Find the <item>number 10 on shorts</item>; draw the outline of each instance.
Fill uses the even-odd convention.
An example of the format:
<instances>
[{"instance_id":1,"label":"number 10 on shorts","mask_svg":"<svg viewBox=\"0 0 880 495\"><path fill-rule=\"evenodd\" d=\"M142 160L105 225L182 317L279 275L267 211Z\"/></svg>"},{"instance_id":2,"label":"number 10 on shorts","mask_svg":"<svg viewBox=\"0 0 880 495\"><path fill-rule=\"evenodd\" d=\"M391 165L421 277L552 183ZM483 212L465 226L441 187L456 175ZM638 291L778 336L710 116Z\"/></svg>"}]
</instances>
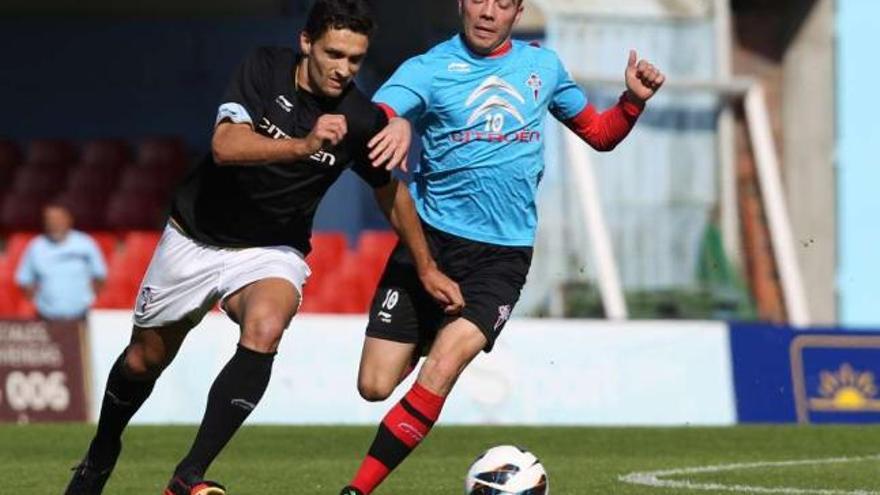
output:
<instances>
[{"instance_id":1,"label":"number 10 on shorts","mask_svg":"<svg viewBox=\"0 0 880 495\"><path fill-rule=\"evenodd\" d=\"M390 313L399 302L399 291L392 289L387 290L387 291L380 310L378 314L379 319L384 323L391 323L392 319L392 314Z\"/></svg>"}]
</instances>

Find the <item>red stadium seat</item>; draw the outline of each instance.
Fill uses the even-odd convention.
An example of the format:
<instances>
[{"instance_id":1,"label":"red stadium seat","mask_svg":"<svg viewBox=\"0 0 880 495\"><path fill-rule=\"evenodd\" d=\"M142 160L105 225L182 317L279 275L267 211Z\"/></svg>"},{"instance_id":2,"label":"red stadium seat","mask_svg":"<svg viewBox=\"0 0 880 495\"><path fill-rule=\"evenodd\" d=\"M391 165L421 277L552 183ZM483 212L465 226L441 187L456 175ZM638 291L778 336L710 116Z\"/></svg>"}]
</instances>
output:
<instances>
[{"instance_id":1,"label":"red stadium seat","mask_svg":"<svg viewBox=\"0 0 880 495\"><path fill-rule=\"evenodd\" d=\"M36 314L35 308L31 302L27 300L23 293L14 282L14 278L5 274L0 273L0 318L21 319L32 319Z\"/></svg>"},{"instance_id":2,"label":"red stadium seat","mask_svg":"<svg viewBox=\"0 0 880 495\"><path fill-rule=\"evenodd\" d=\"M177 185L178 176L173 171L165 170L161 171L148 166L131 165L124 168L119 181L118 190L133 194L143 194L157 197L166 198L171 190Z\"/></svg>"},{"instance_id":3,"label":"red stadium seat","mask_svg":"<svg viewBox=\"0 0 880 495\"><path fill-rule=\"evenodd\" d=\"M88 191L93 194L99 194L107 196L117 186L121 165L112 163L82 163L71 170L67 179L67 189L70 191Z\"/></svg>"},{"instance_id":4,"label":"red stadium seat","mask_svg":"<svg viewBox=\"0 0 880 495\"><path fill-rule=\"evenodd\" d=\"M15 317L17 311L19 295L18 290L11 277L4 277L0 276L0 318L11 318Z\"/></svg>"},{"instance_id":5,"label":"red stadium seat","mask_svg":"<svg viewBox=\"0 0 880 495\"><path fill-rule=\"evenodd\" d=\"M59 167L37 167L25 166L19 168L14 179L10 190L16 192L45 197L59 193L64 188L66 179L67 169Z\"/></svg>"},{"instance_id":6,"label":"red stadium seat","mask_svg":"<svg viewBox=\"0 0 880 495\"><path fill-rule=\"evenodd\" d=\"M389 256L397 244L398 240L396 233L389 231L368 230L363 232L359 237L358 246L358 255L362 261L362 266L363 276L369 285L375 286L378 282L384 269L386 263Z\"/></svg>"},{"instance_id":7,"label":"red stadium seat","mask_svg":"<svg viewBox=\"0 0 880 495\"><path fill-rule=\"evenodd\" d=\"M0 190L7 189L11 183L15 175L16 171L22 160L21 154L16 144L12 141L0 140Z\"/></svg>"},{"instance_id":8,"label":"red stadium seat","mask_svg":"<svg viewBox=\"0 0 880 495\"><path fill-rule=\"evenodd\" d=\"M95 241L101 251L103 257L105 262L108 266L115 257L116 252L120 245L120 239L116 233L104 231L94 231L89 233Z\"/></svg>"},{"instance_id":9,"label":"red stadium seat","mask_svg":"<svg viewBox=\"0 0 880 495\"><path fill-rule=\"evenodd\" d=\"M17 172L17 167L0 163L0 191L6 190L12 183Z\"/></svg>"},{"instance_id":10,"label":"red stadium seat","mask_svg":"<svg viewBox=\"0 0 880 495\"><path fill-rule=\"evenodd\" d=\"M308 256L307 260L313 272L319 271L329 267L337 266L347 251L347 239L345 234L337 232L314 232L310 241L312 246L312 250Z\"/></svg>"},{"instance_id":11,"label":"red stadium seat","mask_svg":"<svg viewBox=\"0 0 880 495\"><path fill-rule=\"evenodd\" d=\"M121 254L134 263L136 268L142 269L138 275L139 279L143 274L152 257L161 237L161 232L157 231L131 231L123 235L123 251Z\"/></svg>"},{"instance_id":12,"label":"red stadium seat","mask_svg":"<svg viewBox=\"0 0 880 495\"><path fill-rule=\"evenodd\" d=\"M10 168L16 167L23 162L23 158L21 152L18 146L15 142L8 140L0 140L0 169L5 167Z\"/></svg>"},{"instance_id":13,"label":"red stadium seat","mask_svg":"<svg viewBox=\"0 0 880 495\"><path fill-rule=\"evenodd\" d=\"M20 319L26 319L31 320L37 318L37 312L35 307L33 303L29 300L22 294L17 301L16 313L16 317Z\"/></svg>"},{"instance_id":14,"label":"red stadium seat","mask_svg":"<svg viewBox=\"0 0 880 495\"><path fill-rule=\"evenodd\" d=\"M106 215L105 211L106 205L106 195L95 191L81 190L75 191L68 191L56 197L53 201L65 205L73 216L75 229L83 230L98 230L104 228Z\"/></svg>"},{"instance_id":15,"label":"red stadium seat","mask_svg":"<svg viewBox=\"0 0 880 495\"><path fill-rule=\"evenodd\" d=\"M0 317L18 318L21 312L30 308L28 303L24 300L24 296L15 284L14 279L17 269L26 248L35 236L35 233L13 233L5 240L5 247L0 258Z\"/></svg>"},{"instance_id":16,"label":"red stadium seat","mask_svg":"<svg viewBox=\"0 0 880 495\"><path fill-rule=\"evenodd\" d=\"M91 166L97 166L101 168L108 166L119 169L118 168L131 160L131 154L129 146L125 141L110 139L100 139L87 142L83 145L81 163Z\"/></svg>"},{"instance_id":17,"label":"red stadium seat","mask_svg":"<svg viewBox=\"0 0 880 495\"><path fill-rule=\"evenodd\" d=\"M354 253L348 252L336 270L327 275L319 296L324 301L331 312L340 313L365 313L368 309L374 287L369 285L368 281L364 279L361 259Z\"/></svg>"},{"instance_id":18,"label":"red stadium seat","mask_svg":"<svg viewBox=\"0 0 880 495\"><path fill-rule=\"evenodd\" d=\"M64 167L76 162L76 150L72 144L63 140L42 139L29 142L26 157L26 165L30 166L53 167Z\"/></svg>"},{"instance_id":19,"label":"red stadium seat","mask_svg":"<svg viewBox=\"0 0 880 495\"><path fill-rule=\"evenodd\" d=\"M15 232L8 236L5 243L5 247L3 251L5 259L9 261L12 267L17 267L17 266L27 247L30 243L38 234L35 232Z\"/></svg>"},{"instance_id":20,"label":"red stadium seat","mask_svg":"<svg viewBox=\"0 0 880 495\"><path fill-rule=\"evenodd\" d=\"M102 289L96 297L95 307L105 309L132 309L136 298L140 279L136 273L137 269L125 257L120 255L113 258L108 265L108 276Z\"/></svg>"},{"instance_id":21,"label":"red stadium seat","mask_svg":"<svg viewBox=\"0 0 880 495\"><path fill-rule=\"evenodd\" d=\"M318 232L313 234L311 238L312 250L306 259L312 273L304 289L304 299L315 298L322 290L328 275L337 268L345 256L347 249L347 240L345 234L334 232Z\"/></svg>"},{"instance_id":22,"label":"red stadium seat","mask_svg":"<svg viewBox=\"0 0 880 495\"><path fill-rule=\"evenodd\" d=\"M162 180L161 184L165 190L169 190L177 185L186 173L190 160L185 144L180 138L172 137L155 137L142 140L139 145L136 160L134 166L146 169L148 174L153 174L156 178Z\"/></svg>"},{"instance_id":23,"label":"red stadium seat","mask_svg":"<svg viewBox=\"0 0 880 495\"><path fill-rule=\"evenodd\" d=\"M12 192L6 195L3 199L3 203L0 207L0 224L4 231L38 231L42 229L42 209L48 198L27 193Z\"/></svg>"},{"instance_id":24,"label":"red stadium seat","mask_svg":"<svg viewBox=\"0 0 880 495\"><path fill-rule=\"evenodd\" d=\"M308 289L308 283L304 291L305 293L302 304L299 309L299 313L315 313L319 314L324 313L333 313L334 311L332 301L328 302L321 292L311 293Z\"/></svg>"},{"instance_id":25,"label":"red stadium seat","mask_svg":"<svg viewBox=\"0 0 880 495\"><path fill-rule=\"evenodd\" d=\"M157 165L163 166L167 165L178 166L187 162L188 158L185 144L182 139L175 137L150 137L142 140L138 145L136 162L140 165L154 166Z\"/></svg>"},{"instance_id":26,"label":"red stadium seat","mask_svg":"<svg viewBox=\"0 0 880 495\"><path fill-rule=\"evenodd\" d=\"M123 192L118 192L110 198L107 208L106 226L111 229L120 230L143 229L148 230L161 228L165 220L165 201L154 197L135 195Z\"/></svg>"},{"instance_id":27,"label":"red stadium seat","mask_svg":"<svg viewBox=\"0 0 880 495\"><path fill-rule=\"evenodd\" d=\"M121 248L117 250L108 263L108 277L103 288L96 301L96 307L118 309L130 309L134 305L140 283L145 273L161 235L159 232L149 231L132 231L124 234Z\"/></svg>"},{"instance_id":28,"label":"red stadium seat","mask_svg":"<svg viewBox=\"0 0 880 495\"><path fill-rule=\"evenodd\" d=\"M380 260L383 265L398 242L398 238L395 232L391 231L368 230L362 232L358 240L357 250L360 255L365 258L374 258Z\"/></svg>"}]
</instances>

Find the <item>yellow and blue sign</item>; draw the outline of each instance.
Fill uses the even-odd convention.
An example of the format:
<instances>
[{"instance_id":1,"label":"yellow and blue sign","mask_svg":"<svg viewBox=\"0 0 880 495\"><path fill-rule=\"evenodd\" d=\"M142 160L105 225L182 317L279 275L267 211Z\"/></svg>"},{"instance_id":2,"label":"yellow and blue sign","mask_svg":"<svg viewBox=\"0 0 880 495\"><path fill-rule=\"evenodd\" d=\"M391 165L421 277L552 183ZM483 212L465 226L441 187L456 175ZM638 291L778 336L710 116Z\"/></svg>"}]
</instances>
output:
<instances>
[{"instance_id":1,"label":"yellow and blue sign","mask_svg":"<svg viewBox=\"0 0 880 495\"><path fill-rule=\"evenodd\" d=\"M859 423L880 423L880 392L877 387L880 374L880 333L847 331L828 329L803 331L780 326L732 324L730 334L739 422Z\"/></svg>"}]
</instances>

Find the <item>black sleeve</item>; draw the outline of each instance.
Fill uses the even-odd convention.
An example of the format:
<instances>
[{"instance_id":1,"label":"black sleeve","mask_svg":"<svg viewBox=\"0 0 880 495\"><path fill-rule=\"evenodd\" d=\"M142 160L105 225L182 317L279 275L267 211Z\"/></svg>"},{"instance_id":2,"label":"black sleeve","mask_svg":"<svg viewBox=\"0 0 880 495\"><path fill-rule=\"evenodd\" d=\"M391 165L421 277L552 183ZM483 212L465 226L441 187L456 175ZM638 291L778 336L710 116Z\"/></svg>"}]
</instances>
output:
<instances>
[{"instance_id":1,"label":"black sleeve","mask_svg":"<svg viewBox=\"0 0 880 495\"><path fill-rule=\"evenodd\" d=\"M388 119L384 112L367 100L363 107L362 124L364 128L358 133L361 137L354 142L352 170L360 176L363 180L374 188L380 188L391 182L392 177L391 173L383 168L376 168L371 165L367 143L388 124Z\"/></svg>"},{"instance_id":2,"label":"black sleeve","mask_svg":"<svg viewBox=\"0 0 880 495\"><path fill-rule=\"evenodd\" d=\"M229 121L236 123L250 123L254 125L262 118L264 111L263 96L271 83L270 60L271 55L268 48L258 48L250 53L247 57L239 66L233 76L224 94L219 108L216 122Z\"/></svg>"}]
</instances>

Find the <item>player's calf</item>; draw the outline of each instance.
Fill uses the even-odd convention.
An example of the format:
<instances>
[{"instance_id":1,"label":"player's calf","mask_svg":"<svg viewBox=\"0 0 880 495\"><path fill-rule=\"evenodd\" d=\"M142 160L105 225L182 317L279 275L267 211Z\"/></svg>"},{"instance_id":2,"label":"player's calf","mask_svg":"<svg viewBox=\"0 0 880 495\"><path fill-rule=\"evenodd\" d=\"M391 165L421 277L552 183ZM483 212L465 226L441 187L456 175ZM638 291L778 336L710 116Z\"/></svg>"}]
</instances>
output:
<instances>
[{"instance_id":1,"label":"player's calf","mask_svg":"<svg viewBox=\"0 0 880 495\"><path fill-rule=\"evenodd\" d=\"M424 363L419 373L418 382L422 385L444 396L448 395L463 370L479 353L486 346L486 338L474 324L461 318L441 330Z\"/></svg>"}]
</instances>

